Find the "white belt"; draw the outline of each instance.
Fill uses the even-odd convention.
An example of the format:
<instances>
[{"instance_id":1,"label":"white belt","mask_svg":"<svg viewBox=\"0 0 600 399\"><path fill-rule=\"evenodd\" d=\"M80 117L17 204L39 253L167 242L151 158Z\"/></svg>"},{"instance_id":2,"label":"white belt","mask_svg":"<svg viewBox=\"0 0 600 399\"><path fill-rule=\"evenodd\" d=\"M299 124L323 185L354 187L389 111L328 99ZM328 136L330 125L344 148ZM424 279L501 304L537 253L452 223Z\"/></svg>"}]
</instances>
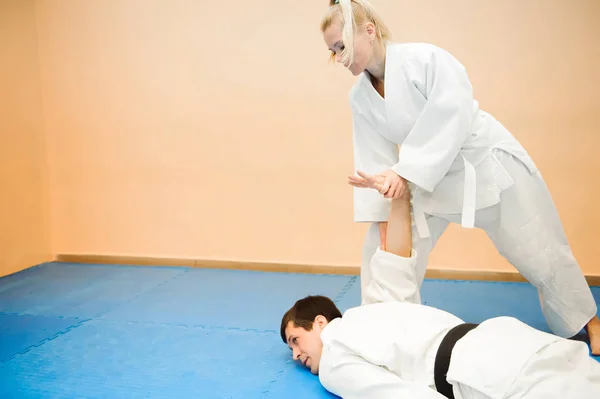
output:
<instances>
[{"instance_id":1,"label":"white belt","mask_svg":"<svg viewBox=\"0 0 600 399\"><path fill-rule=\"evenodd\" d=\"M461 154L464 164L464 169L465 173L464 182L463 205L462 210L461 226L465 228L474 228L476 205L476 174L474 166ZM414 204L413 211L417 232L421 238L426 238L430 236L430 232L428 226L425 214L418 202Z\"/></svg>"}]
</instances>

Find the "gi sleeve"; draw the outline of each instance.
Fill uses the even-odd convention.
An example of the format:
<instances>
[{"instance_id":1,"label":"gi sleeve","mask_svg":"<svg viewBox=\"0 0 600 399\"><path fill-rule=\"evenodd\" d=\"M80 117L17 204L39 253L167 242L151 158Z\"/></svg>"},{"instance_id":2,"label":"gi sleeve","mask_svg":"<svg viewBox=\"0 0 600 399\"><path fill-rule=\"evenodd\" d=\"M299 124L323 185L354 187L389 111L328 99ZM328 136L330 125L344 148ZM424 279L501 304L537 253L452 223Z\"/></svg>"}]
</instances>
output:
<instances>
[{"instance_id":1,"label":"gi sleeve","mask_svg":"<svg viewBox=\"0 0 600 399\"><path fill-rule=\"evenodd\" d=\"M335 364L325 374L320 376L321 383L328 391L345 399L396 399L400 398L421 399L447 399L435 390L421 383L406 381L384 368L366 361L357 355L347 353L336 360Z\"/></svg>"},{"instance_id":2,"label":"gi sleeve","mask_svg":"<svg viewBox=\"0 0 600 399\"><path fill-rule=\"evenodd\" d=\"M351 97L353 141L354 165L355 171L360 170L370 174L377 174L389 169L398 162L398 145L381 136L373 127L366 116L362 114L354 104ZM385 198L376 190L368 188L355 188L353 193L354 207L354 222L374 222L387 221L390 208L390 200Z\"/></svg>"},{"instance_id":3,"label":"gi sleeve","mask_svg":"<svg viewBox=\"0 0 600 399\"><path fill-rule=\"evenodd\" d=\"M398 162L391 168L399 175L428 192L432 192L439 181L446 175L463 145L469 137L476 108L472 87L464 67L449 53L434 46L427 46L425 51L421 49L416 56L411 56L406 68L409 78L414 84L414 89L419 91L418 95L424 96L426 100L425 104L411 131L401 145Z\"/></svg>"},{"instance_id":4,"label":"gi sleeve","mask_svg":"<svg viewBox=\"0 0 600 399\"><path fill-rule=\"evenodd\" d=\"M403 257L384 251L379 246L370 260L371 279L362 291L362 305L367 304L392 301L399 302L421 303L420 292L420 288L417 282L415 269L417 252L413 249L410 259Z\"/></svg>"}]
</instances>

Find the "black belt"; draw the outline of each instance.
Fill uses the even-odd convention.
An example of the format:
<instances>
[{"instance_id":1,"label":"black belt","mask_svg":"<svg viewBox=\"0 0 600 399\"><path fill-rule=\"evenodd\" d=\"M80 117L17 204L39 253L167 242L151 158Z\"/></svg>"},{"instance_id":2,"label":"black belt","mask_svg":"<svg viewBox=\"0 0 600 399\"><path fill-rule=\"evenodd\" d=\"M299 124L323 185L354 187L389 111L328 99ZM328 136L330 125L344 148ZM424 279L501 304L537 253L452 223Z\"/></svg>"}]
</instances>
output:
<instances>
[{"instance_id":1,"label":"black belt","mask_svg":"<svg viewBox=\"0 0 600 399\"><path fill-rule=\"evenodd\" d=\"M457 341L463 337L468 332L478 326L478 324L468 323L463 323L452 328L444 337L439 347L435 358L434 371L434 379L436 388L439 393L450 399L454 399L452 387L446 379L451 357L451 353Z\"/></svg>"}]
</instances>

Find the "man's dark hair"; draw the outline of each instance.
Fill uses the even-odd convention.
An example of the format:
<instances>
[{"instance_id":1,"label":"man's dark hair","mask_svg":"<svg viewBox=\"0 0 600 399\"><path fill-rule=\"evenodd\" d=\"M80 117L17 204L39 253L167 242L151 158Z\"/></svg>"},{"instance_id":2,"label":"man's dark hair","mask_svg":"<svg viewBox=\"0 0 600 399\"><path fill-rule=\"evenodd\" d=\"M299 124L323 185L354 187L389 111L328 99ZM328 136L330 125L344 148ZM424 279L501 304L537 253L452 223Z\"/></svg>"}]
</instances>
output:
<instances>
[{"instance_id":1,"label":"man's dark hair","mask_svg":"<svg viewBox=\"0 0 600 399\"><path fill-rule=\"evenodd\" d=\"M316 317L320 315L324 316L329 322L336 318L342 317L342 314L332 300L324 296L315 295L306 297L297 301L284 315L281 322L281 327L280 331L283 342L287 344L285 330L289 322L293 322L294 327L301 327L308 331L312 330L313 323Z\"/></svg>"}]
</instances>

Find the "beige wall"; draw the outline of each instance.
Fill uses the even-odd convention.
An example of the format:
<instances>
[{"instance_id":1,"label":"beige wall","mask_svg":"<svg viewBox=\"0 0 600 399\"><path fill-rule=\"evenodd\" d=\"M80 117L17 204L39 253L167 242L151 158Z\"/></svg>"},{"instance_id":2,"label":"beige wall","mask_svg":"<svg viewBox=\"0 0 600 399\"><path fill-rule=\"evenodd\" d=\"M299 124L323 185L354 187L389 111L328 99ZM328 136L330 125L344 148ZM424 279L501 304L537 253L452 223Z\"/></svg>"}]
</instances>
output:
<instances>
[{"instance_id":1,"label":"beige wall","mask_svg":"<svg viewBox=\"0 0 600 399\"><path fill-rule=\"evenodd\" d=\"M39 63L36 40L36 28L34 2L26 0L2 0L0 4L0 277L51 259L47 216L49 207L47 187L46 170L42 116L42 108Z\"/></svg>"},{"instance_id":2,"label":"beige wall","mask_svg":"<svg viewBox=\"0 0 600 399\"><path fill-rule=\"evenodd\" d=\"M285 2L277 0L212 2L172 0L49 0L36 2L47 143L51 168L50 183L52 253L154 256L345 265L357 265L365 226L352 223L352 195L345 178L352 170L350 115L346 96L353 79L345 70L327 64L327 51L318 31L318 23L327 1ZM594 182L600 181L599 127L600 37L600 3L596 0L419 1L373 0L400 41L425 41L444 46L466 64L483 108L501 120L524 143L541 168L552 191L570 239L586 273L600 274L595 233L600 221L595 205L600 193ZM482 232L450 228L430 260L432 266L462 269L509 270Z\"/></svg>"}]
</instances>

